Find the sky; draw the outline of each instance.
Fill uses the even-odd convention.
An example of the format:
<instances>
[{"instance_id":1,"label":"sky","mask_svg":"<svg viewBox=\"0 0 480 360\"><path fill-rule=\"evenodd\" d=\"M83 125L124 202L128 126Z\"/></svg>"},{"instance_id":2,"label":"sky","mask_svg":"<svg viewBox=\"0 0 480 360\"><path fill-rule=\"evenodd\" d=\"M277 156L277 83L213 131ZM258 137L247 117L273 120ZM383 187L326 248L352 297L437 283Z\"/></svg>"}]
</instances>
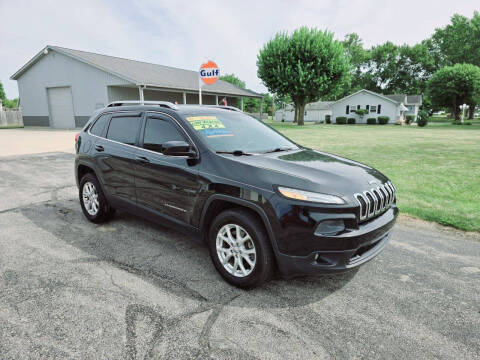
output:
<instances>
[{"instance_id":1,"label":"sky","mask_svg":"<svg viewBox=\"0 0 480 360\"><path fill-rule=\"evenodd\" d=\"M266 89L257 77L256 59L260 48L278 32L291 31L301 26L315 27L333 32L339 41L348 33L357 32L367 47L390 41L396 44L414 44L430 36L436 28L446 26L454 12L471 17L475 9L480 11L480 2L472 0L438 1L406 0L401 1L379 0L330 0L216 1L161 1L149 0L135 1L117 0L48 1L0 0L0 80L3 84L8 98L18 97L17 83L8 78L48 44L198 71L201 64L210 58L217 63L222 74L233 73L245 81L248 88L263 93Z\"/></svg>"}]
</instances>

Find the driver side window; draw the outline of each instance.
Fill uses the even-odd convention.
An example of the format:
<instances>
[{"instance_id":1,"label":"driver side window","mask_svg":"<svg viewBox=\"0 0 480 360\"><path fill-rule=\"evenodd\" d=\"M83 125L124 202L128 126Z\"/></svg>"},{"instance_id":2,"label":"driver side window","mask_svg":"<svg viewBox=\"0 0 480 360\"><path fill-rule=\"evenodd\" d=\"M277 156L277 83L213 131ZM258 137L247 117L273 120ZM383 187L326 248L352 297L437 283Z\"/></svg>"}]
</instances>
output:
<instances>
[{"instance_id":1,"label":"driver side window","mask_svg":"<svg viewBox=\"0 0 480 360\"><path fill-rule=\"evenodd\" d=\"M153 151L161 153L163 152L163 148L162 144L169 141L186 141L185 137L182 134L170 121L158 118L147 118L146 122L145 129L143 144L143 148Z\"/></svg>"}]
</instances>

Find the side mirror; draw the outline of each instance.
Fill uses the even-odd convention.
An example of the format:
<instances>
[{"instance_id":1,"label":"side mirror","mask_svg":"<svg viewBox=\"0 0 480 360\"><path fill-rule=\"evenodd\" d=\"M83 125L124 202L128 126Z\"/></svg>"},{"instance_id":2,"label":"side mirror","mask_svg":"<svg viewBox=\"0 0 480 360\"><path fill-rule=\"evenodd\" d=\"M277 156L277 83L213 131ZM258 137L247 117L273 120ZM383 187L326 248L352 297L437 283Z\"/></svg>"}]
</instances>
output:
<instances>
[{"instance_id":1,"label":"side mirror","mask_svg":"<svg viewBox=\"0 0 480 360\"><path fill-rule=\"evenodd\" d=\"M194 157L196 154L194 150L192 148L187 142L183 141L169 141L162 144L163 152L164 155L175 156L183 156Z\"/></svg>"}]
</instances>

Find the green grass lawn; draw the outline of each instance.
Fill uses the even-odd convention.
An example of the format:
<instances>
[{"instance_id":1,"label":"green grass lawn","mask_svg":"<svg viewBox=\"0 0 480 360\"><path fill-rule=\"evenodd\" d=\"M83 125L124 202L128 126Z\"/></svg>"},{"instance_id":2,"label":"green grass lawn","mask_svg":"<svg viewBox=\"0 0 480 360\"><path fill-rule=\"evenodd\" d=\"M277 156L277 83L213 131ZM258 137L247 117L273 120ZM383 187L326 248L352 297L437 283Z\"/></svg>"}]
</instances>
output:
<instances>
[{"instance_id":1,"label":"green grass lawn","mask_svg":"<svg viewBox=\"0 0 480 360\"><path fill-rule=\"evenodd\" d=\"M447 123L451 124L453 121L453 119L449 118L444 117L446 116L432 116L430 117L429 117L428 121L434 123ZM480 124L480 118L477 117L471 120L467 119L463 120L466 122L469 122L473 124Z\"/></svg>"},{"instance_id":2,"label":"green grass lawn","mask_svg":"<svg viewBox=\"0 0 480 360\"><path fill-rule=\"evenodd\" d=\"M414 126L370 125L318 125L308 124L302 127L286 123L270 123L269 124L298 143L308 147L336 154L365 163L378 169L392 180L398 191L398 204L401 212L427 220L469 231L480 231L480 125L462 126L443 124L431 124L423 128Z\"/></svg>"}]
</instances>

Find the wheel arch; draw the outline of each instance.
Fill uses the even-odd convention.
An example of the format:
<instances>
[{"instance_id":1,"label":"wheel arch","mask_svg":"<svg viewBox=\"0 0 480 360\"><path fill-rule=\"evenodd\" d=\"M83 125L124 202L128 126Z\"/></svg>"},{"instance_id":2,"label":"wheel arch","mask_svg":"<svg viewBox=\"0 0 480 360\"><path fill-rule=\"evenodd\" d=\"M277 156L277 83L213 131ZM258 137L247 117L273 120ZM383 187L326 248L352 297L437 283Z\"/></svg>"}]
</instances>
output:
<instances>
[{"instance_id":1,"label":"wheel arch","mask_svg":"<svg viewBox=\"0 0 480 360\"><path fill-rule=\"evenodd\" d=\"M259 215L265 228L276 259L278 251L275 235L267 215L265 211L258 205L243 199L241 199L227 195L221 194L213 194L206 201L202 211L200 223L200 233L203 234L203 239L205 240L208 233L209 226L217 214L227 209L236 207L237 208L245 208L253 212L257 215Z\"/></svg>"}]
</instances>

